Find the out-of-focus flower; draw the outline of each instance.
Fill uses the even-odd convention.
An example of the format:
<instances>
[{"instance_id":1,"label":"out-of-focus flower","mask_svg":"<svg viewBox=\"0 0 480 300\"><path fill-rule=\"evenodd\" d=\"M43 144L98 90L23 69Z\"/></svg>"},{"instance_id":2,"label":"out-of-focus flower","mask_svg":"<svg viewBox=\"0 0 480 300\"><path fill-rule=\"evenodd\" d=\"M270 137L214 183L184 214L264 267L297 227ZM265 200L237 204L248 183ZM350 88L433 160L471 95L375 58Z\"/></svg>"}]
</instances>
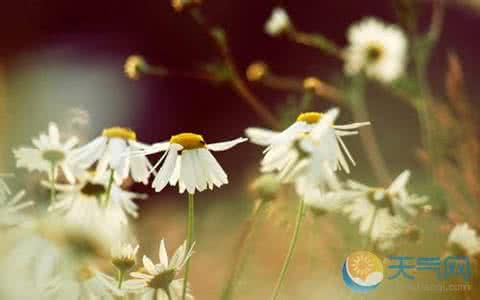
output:
<instances>
[{"instance_id":1,"label":"out-of-focus flower","mask_svg":"<svg viewBox=\"0 0 480 300\"><path fill-rule=\"evenodd\" d=\"M60 212L69 222L76 224L81 224L87 226L94 226L105 227L109 224L113 226L128 224L128 216L137 217L137 205L132 201L135 199L143 199L147 195L125 191L115 184L111 184L111 194L108 203L103 203L107 189L107 183L108 179L104 176L97 176L89 172L85 172L79 179L79 183L74 185L56 185L55 188L61 192L58 196L58 201L51 206L48 210Z\"/></svg>"},{"instance_id":2,"label":"out-of-focus flower","mask_svg":"<svg viewBox=\"0 0 480 300\"><path fill-rule=\"evenodd\" d=\"M113 171L115 181L119 184L130 175L137 182L148 183L149 169L150 164L147 158L143 155L130 156L129 153L135 151L147 148L148 145L138 142L136 134L132 129L120 127L105 128L101 135L82 147L75 149L72 153L71 163L83 169L87 169L97 161L96 173L101 175L109 168Z\"/></svg>"},{"instance_id":3,"label":"out-of-focus flower","mask_svg":"<svg viewBox=\"0 0 480 300\"><path fill-rule=\"evenodd\" d=\"M309 186L316 187L319 183L331 184L336 182L333 172L341 166L348 173L349 168L343 152L347 155L354 165L354 160L340 137L359 133L353 129L370 124L369 122L340 125L333 125L339 113L338 109L331 109L325 113L309 112L300 114L295 122L282 132L277 132L266 129L256 128L247 128L246 134L252 142L259 145L266 146L265 155L261 162L261 172L268 172L277 171L284 182L294 181L298 178L304 176L300 181L298 186L302 194Z\"/></svg>"},{"instance_id":4,"label":"out-of-focus flower","mask_svg":"<svg viewBox=\"0 0 480 300\"><path fill-rule=\"evenodd\" d=\"M160 152L165 152L153 168L154 169L163 163L151 186L158 192L162 190L168 183L173 186L178 183L179 187L179 192L182 193L186 190L190 194L194 194L196 190L200 192L208 188L213 190L213 186L219 187L224 184L228 184L228 179L227 175L210 151L225 151L248 139L242 138L238 138L230 141L208 144L205 142L202 135L190 133L181 133L171 137L170 141L155 144L143 151L139 151L132 156L147 155Z\"/></svg>"},{"instance_id":5,"label":"out-of-focus flower","mask_svg":"<svg viewBox=\"0 0 480 300\"><path fill-rule=\"evenodd\" d=\"M119 244L111 249L112 263L119 271L123 273L131 270L135 266L136 262L136 257L139 247L138 245L134 247L129 244Z\"/></svg>"},{"instance_id":6,"label":"out-of-focus flower","mask_svg":"<svg viewBox=\"0 0 480 300\"><path fill-rule=\"evenodd\" d=\"M457 255L464 256L464 255L473 256L480 254L480 238L474 229L473 229L466 223L462 224L457 224L451 231L448 237L447 245L450 251L453 255Z\"/></svg>"},{"instance_id":7,"label":"out-of-focus flower","mask_svg":"<svg viewBox=\"0 0 480 300\"><path fill-rule=\"evenodd\" d=\"M249 65L246 72L247 79L250 81L257 81L262 79L268 72L268 67L265 63L261 61L257 61Z\"/></svg>"},{"instance_id":8,"label":"out-of-focus flower","mask_svg":"<svg viewBox=\"0 0 480 300\"><path fill-rule=\"evenodd\" d=\"M124 71L127 77L134 80L139 79L140 75L142 71L147 65L146 61L145 60L142 56L138 55L130 55L126 60L124 66Z\"/></svg>"},{"instance_id":9,"label":"out-of-focus flower","mask_svg":"<svg viewBox=\"0 0 480 300\"><path fill-rule=\"evenodd\" d=\"M408 225L406 221L399 216L392 216L385 210L378 211L372 225L369 238L373 243L374 241L376 249L383 251L388 251L394 249L397 241L406 234L408 229Z\"/></svg>"},{"instance_id":10,"label":"out-of-focus flower","mask_svg":"<svg viewBox=\"0 0 480 300\"><path fill-rule=\"evenodd\" d=\"M363 71L368 76L383 82L390 82L400 77L403 73L406 65L407 51L407 38L401 29L395 25L388 25L374 18L369 17L353 24L349 28L347 36L349 44L345 52L345 72L350 75L354 75Z\"/></svg>"},{"instance_id":11,"label":"out-of-focus flower","mask_svg":"<svg viewBox=\"0 0 480 300\"><path fill-rule=\"evenodd\" d=\"M116 281L111 277L89 266L82 266L73 272L69 273L63 272L52 281L47 288L46 293L50 299L99 299L112 300L119 296L123 295L116 285Z\"/></svg>"},{"instance_id":12,"label":"out-of-focus flower","mask_svg":"<svg viewBox=\"0 0 480 300\"><path fill-rule=\"evenodd\" d=\"M164 240L160 241L159 256L159 263L155 264L146 256L143 257L144 272L133 272L129 274L134 278L124 282L124 286L125 290L144 295L142 299L163 299L180 300L182 297L183 286L184 282L183 279L175 279L181 271L183 267L192 254L193 244L190 249L187 249L186 241L176 250L173 256L169 260L167 253ZM193 299L193 296L187 291L186 299Z\"/></svg>"},{"instance_id":13,"label":"out-of-focus flower","mask_svg":"<svg viewBox=\"0 0 480 300\"><path fill-rule=\"evenodd\" d=\"M202 2L202 0L171 0L171 4L174 9L178 12L180 12L186 9L195 5L200 5Z\"/></svg>"},{"instance_id":14,"label":"out-of-focus flower","mask_svg":"<svg viewBox=\"0 0 480 300\"><path fill-rule=\"evenodd\" d=\"M393 240L393 236L397 237L405 233L407 226L406 219L417 214L420 207L427 201L427 197L421 197L407 192L406 187L410 175L410 171L404 171L396 178L388 188L374 188L352 181L347 182L347 190L337 192L337 197L341 197L347 202L343 208L344 213L348 214L352 222L359 222L359 232L366 235L369 234L369 238L373 241L381 241L385 243L384 248L387 248L388 240Z\"/></svg>"},{"instance_id":15,"label":"out-of-focus flower","mask_svg":"<svg viewBox=\"0 0 480 300\"><path fill-rule=\"evenodd\" d=\"M72 148L78 143L78 139L74 137L69 138L65 143L60 143L60 134L57 125L54 123L50 123L49 125L48 134L41 133L39 137L32 139L33 144L36 148L25 147L21 147L13 151L17 161L16 164L19 168L25 168L31 171L39 171L46 172L51 177L56 178L57 170L61 169L66 179L71 183L75 182L75 177L72 169L72 165L68 162L72 155Z\"/></svg>"},{"instance_id":16,"label":"out-of-focus flower","mask_svg":"<svg viewBox=\"0 0 480 300\"><path fill-rule=\"evenodd\" d=\"M10 199L0 197L0 227L8 227L15 226L19 224L24 220L25 220L25 216L21 215L20 212L22 210L33 205L35 203L32 201L27 201L21 202L25 195L25 191L20 191L14 196Z\"/></svg>"},{"instance_id":17,"label":"out-of-focus flower","mask_svg":"<svg viewBox=\"0 0 480 300\"><path fill-rule=\"evenodd\" d=\"M263 174L254 180L250 186L250 188L257 197L263 201L269 201L274 199L277 197L280 187L281 182L279 181L278 177L272 174Z\"/></svg>"},{"instance_id":18,"label":"out-of-focus flower","mask_svg":"<svg viewBox=\"0 0 480 300\"><path fill-rule=\"evenodd\" d=\"M292 27L291 22L289 17L285 9L280 7L275 7L272 11L270 18L267 21L265 25L265 32L272 36L277 36L287 31Z\"/></svg>"}]
</instances>

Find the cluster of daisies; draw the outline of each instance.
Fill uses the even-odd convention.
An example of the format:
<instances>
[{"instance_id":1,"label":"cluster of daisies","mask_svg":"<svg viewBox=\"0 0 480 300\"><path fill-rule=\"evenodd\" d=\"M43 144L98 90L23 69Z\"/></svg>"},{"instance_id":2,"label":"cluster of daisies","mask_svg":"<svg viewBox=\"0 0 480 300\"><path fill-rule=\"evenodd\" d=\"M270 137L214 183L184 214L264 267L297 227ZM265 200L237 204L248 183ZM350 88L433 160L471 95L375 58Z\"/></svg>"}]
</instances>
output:
<instances>
[{"instance_id":1,"label":"cluster of daisies","mask_svg":"<svg viewBox=\"0 0 480 300\"><path fill-rule=\"evenodd\" d=\"M18 265L24 265L25 271L36 277L29 289L36 298L53 299L116 299L122 297L149 299L193 299L187 282L178 277L192 254L194 243L185 241L169 260L164 240L160 242L159 263L154 263L147 256L143 256L143 268L135 268L138 248L130 224L131 218L138 218L138 208L135 200L145 199L148 195L132 192L127 189L131 181L148 184L151 175L155 176L150 185L159 193L167 185L178 186L179 193L186 192L190 195L228 183L228 177L211 152L227 150L247 140L242 138L224 142L207 144L201 135L192 133L182 133L171 137L169 141L148 145L137 141L136 133L130 129L119 127L105 128L100 136L83 145L79 145L79 139L75 137L64 139L55 123L50 123L47 131L32 140L33 146L14 149L17 167L45 175L40 184L50 192L50 201L45 213L35 217L29 217L21 210L32 205L33 201L21 202L26 192L20 192L9 200L11 192L3 177L0 182L1 226L0 234L16 245L4 256L6 265L13 261L18 262L12 268L23 269ZM103 272L104 267L99 261L104 261L107 256L117 271L117 276ZM156 164L151 164L147 156L160 152L164 153ZM15 293L5 299L21 299ZM24 293L24 288L7 290ZM104 249L111 249L110 254Z\"/></svg>"}]
</instances>

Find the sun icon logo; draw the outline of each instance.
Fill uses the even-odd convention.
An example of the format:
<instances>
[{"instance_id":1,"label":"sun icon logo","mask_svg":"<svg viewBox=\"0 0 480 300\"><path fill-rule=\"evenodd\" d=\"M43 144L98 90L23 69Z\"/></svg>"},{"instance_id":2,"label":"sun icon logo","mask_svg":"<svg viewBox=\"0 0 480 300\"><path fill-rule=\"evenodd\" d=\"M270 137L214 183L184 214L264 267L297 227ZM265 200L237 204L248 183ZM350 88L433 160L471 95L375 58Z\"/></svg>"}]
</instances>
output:
<instances>
[{"instance_id":1,"label":"sun icon logo","mask_svg":"<svg viewBox=\"0 0 480 300\"><path fill-rule=\"evenodd\" d=\"M374 254L367 251L357 251L348 256L343 264L342 273L344 282L348 287L357 292L367 292L377 287L383 279L383 265L381 260Z\"/></svg>"}]
</instances>

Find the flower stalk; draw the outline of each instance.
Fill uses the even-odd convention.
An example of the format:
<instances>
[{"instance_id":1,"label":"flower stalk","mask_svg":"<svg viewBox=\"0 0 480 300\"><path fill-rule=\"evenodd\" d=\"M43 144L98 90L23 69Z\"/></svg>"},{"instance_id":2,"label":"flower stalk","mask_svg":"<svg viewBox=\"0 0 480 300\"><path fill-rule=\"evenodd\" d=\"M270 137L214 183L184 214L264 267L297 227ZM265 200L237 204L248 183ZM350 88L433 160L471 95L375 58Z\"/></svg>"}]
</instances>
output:
<instances>
[{"instance_id":1,"label":"flower stalk","mask_svg":"<svg viewBox=\"0 0 480 300\"><path fill-rule=\"evenodd\" d=\"M238 250L235 257L232 269L225 287L224 287L221 298L223 300L228 300L232 298L236 286L238 282L245 265L246 259L249 253L249 245L254 233L254 229L260 214L263 210L266 204L266 200L259 200L256 204L250 216L246 221L244 225L244 229L241 235L236 248Z\"/></svg>"},{"instance_id":2,"label":"flower stalk","mask_svg":"<svg viewBox=\"0 0 480 300\"><path fill-rule=\"evenodd\" d=\"M187 228L187 249L190 249L193 243L194 239L194 195L190 193L188 193L188 205ZM185 264L185 268L184 281L182 293L182 300L186 300L187 290L188 280L190 268L190 264L191 258L189 257L186 262Z\"/></svg>"},{"instance_id":3,"label":"flower stalk","mask_svg":"<svg viewBox=\"0 0 480 300\"><path fill-rule=\"evenodd\" d=\"M114 179L114 171L112 168L110 171L109 179L107 185L107 187L104 200L104 206L107 206L110 200L112 188L113 183Z\"/></svg>"},{"instance_id":4,"label":"flower stalk","mask_svg":"<svg viewBox=\"0 0 480 300\"><path fill-rule=\"evenodd\" d=\"M51 163L50 178L50 203L53 204L56 202L56 191L55 180L56 182L55 176L56 164L53 160Z\"/></svg>"},{"instance_id":5,"label":"flower stalk","mask_svg":"<svg viewBox=\"0 0 480 300\"><path fill-rule=\"evenodd\" d=\"M295 226L294 232L290 242L289 248L281 271L278 280L271 297L272 300L276 300L279 294L280 289L282 285L289 266L291 262L296 245L298 240L301 224L305 214L305 204L303 199L301 199L298 207Z\"/></svg>"}]
</instances>

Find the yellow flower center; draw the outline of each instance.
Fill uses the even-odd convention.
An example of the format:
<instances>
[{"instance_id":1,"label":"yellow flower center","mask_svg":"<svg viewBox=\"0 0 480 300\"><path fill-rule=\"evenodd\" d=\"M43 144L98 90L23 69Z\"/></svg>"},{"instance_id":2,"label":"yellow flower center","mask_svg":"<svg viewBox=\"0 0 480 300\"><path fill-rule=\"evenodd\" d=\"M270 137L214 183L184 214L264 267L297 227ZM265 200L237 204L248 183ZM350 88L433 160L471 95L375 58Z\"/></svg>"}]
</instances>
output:
<instances>
[{"instance_id":1,"label":"yellow flower center","mask_svg":"<svg viewBox=\"0 0 480 300\"><path fill-rule=\"evenodd\" d=\"M170 140L170 143L174 143L183 146L184 149L188 150L193 149L204 148L206 145L202 135L191 133L179 133L181 134L173 135Z\"/></svg>"},{"instance_id":2,"label":"yellow flower center","mask_svg":"<svg viewBox=\"0 0 480 300\"><path fill-rule=\"evenodd\" d=\"M95 183L87 182L81 189L80 191L83 195L88 196L94 197L98 197L102 195L106 192L106 189L104 185Z\"/></svg>"},{"instance_id":3,"label":"yellow flower center","mask_svg":"<svg viewBox=\"0 0 480 300\"><path fill-rule=\"evenodd\" d=\"M88 280L94 276L94 274L90 268L86 266L83 266L78 270L77 275L77 279L80 281L84 281Z\"/></svg>"},{"instance_id":4,"label":"yellow flower center","mask_svg":"<svg viewBox=\"0 0 480 300\"><path fill-rule=\"evenodd\" d=\"M59 150L51 149L52 150L47 150L42 153L42 158L52 163L57 163L63 161L65 158L65 154L63 151Z\"/></svg>"},{"instance_id":5,"label":"yellow flower center","mask_svg":"<svg viewBox=\"0 0 480 300\"><path fill-rule=\"evenodd\" d=\"M322 116L324 114L317 112L306 112L301 114L297 117L297 121L301 122L305 122L309 124L314 124L318 122Z\"/></svg>"},{"instance_id":6,"label":"yellow flower center","mask_svg":"<svg viewBox=\"0 0 480 300\"><path fill-rule=\"evenodd\" d=\"M174 280L175 276L175 270L171 269L168 269L158 274L154 277L148 282L148 286L154 289L162 289L168 292L170 283Z\"/></svg>"},{"instance_id":7,"label":"yellow flower center","mask_svg":"<svg viewBox=\"0 0 480 300\"><path fill-rule=\"evenodd\" d=\"M112 128L107 128L103 130L102 134L104 137L111 138L119 138L127 140L136 140L136 134L133 130L129 128L119 127L110 127Z\"/></svg>"},{"instance_id":8,"label":"yellow flower center","mask_svg":"<svg viewBox=\"0 0 480 300\"><path fill-rule=\"evenodd\" d=\"M116 257L112 259L112 263L119 271L124 272L130 271L134 266L135 266L136 262L135 258L131 257Z\"/></svg>"},{"instance_id":9,"label":"yellow flower center","mask_svg":"<svg viewBox=\"0 0 480 300\"><path fill-rule=\"evenodd\" d=\"M375 62L379 60L382 56L384 52L384 49L382 45L376 44L371 44L367 49L367 60L370 62Z\"/></svg>"}]
</instances>

